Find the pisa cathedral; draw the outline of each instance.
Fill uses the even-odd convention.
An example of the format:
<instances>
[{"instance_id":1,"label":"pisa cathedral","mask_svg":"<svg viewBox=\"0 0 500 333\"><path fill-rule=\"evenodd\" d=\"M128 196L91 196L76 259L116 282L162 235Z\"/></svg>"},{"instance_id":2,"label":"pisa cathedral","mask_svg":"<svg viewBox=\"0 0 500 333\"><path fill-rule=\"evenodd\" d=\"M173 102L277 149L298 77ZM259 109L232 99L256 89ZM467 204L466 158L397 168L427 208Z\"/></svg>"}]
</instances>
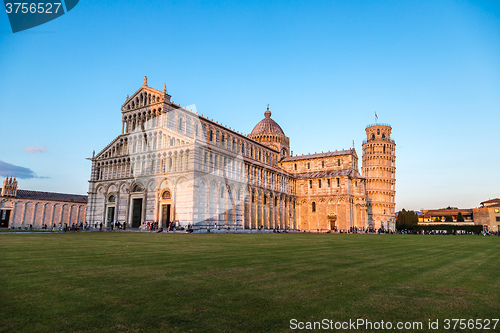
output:
<instances>
[{"instance_id":1,"label":"pisa cathedral","mask_svg":"<svg viewBox=\"0 0 500 333\"><path fill-rule=\"evenodd\" d=\"M395 188L395 143L391 138L391 127L382 123L366 126L367 136L363 143L362 175L358 170L358 157L354 148L323 153L295 156L290 155L290 139L272 118L269 108L264 112L264 118L246 135L174 103L164 87L163 91L149 87L145 76L144 83L122 106L122 132L101 151L92 155L86 220L91 226L101 223L108 225L112 222L127 223L128 227L139 228L155 221L164 228L173 222L178 226L190 226L199 231L226 228L245 231L268 229L281 229L307 231L341 231L375 229L394 230Z\"/></svg>"}]
</instances>

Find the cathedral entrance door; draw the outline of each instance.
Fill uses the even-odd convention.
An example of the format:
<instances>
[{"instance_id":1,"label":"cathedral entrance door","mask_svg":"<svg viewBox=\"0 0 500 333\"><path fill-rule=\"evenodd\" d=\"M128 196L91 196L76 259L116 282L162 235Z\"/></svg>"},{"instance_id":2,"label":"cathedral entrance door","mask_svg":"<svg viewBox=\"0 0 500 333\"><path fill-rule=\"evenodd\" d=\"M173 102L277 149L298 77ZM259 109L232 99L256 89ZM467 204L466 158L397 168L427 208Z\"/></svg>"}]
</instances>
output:
<instances>
[{"instance_id":1,"label":"cathedral entrance door","mask_svg":"<svg viewBox=\"0 0 500 333\"><path fill-rule=\"evenodd\" d=\"M162 216L161 214L162 226L165 230L166 229L169 227L170 221L170 204L163 204L162 207Z\"/></svg>"},{"instance_id":2,"label":"cathedral entrance door","mask_svg":"<svg viewBox=\"0 0 500 333\"><path fill-rule=\"evenodd\" d=\"M335 221L330 221L330 230L335 230Z\"/></svg>"},{"instance_id":3,"label":"cathedral entrance door","mask_svg":"<svg viewBox=\"0 0 500 333\"><path fill-rule=\"evenodd\" d=\"M10 211L11 210L1 210L0 213L0 227L3 228L7 228L9 223Z\"/></svg>"},{"instance_id":4,"label":"cathedral entrance door","mask_svg":"<svg viewBox=\"0 0 500 333\"><path fill-rule=\"evenodd\" d=\"M132 214L132 228L139 228L141 225L142 207L143 201L142 197L137 199L133 199Z\"/></svg>"},{"instance_id":5,"label":"cathedral entrance door","mask_svg":"<svg viewBox=\"0 0 500 333\"><path fill-rule=\"evenodd\" d=\"M114 222L114 219L115 207L108 207L107 218L107 225L109 226L111 222Z\"/></svg>"},{"instance_id":6,"label":"cathedral entrance door","mask_svg":"<svg viewBox=\"0 0 500 333\"><path fill-rule=\"evenodd\" d=\"M327 215L327 217L329 224L330 230L334 231L336 226L336 222L337 218L335 213L331 212Z\"/></svg>"}]
</instances>

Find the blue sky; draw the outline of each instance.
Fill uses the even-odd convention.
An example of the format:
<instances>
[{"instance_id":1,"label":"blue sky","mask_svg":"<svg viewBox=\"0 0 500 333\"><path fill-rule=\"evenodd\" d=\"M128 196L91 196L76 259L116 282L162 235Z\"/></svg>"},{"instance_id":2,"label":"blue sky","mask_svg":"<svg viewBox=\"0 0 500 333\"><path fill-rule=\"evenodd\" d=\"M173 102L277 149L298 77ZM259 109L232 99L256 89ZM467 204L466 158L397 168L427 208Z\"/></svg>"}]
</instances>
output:
<instances>
[{"instance_id":1,"label":"blue sky","mask_svg":"<svg viewBox=\"0 0 500 333\"><path fill-rule=\"evenodd\" d=\"M148 85L161 90L165 82L174 102L184 105L195 104L198 112L246 134L261 120L268 102L274 118L290 138L294 155L351 148L353 139L361 162L361 148L365 126L374 122L374 112L378 114L380 122L391 124L396 145L396 210L446 207L450 205L466 208L478 206L480 201L500 196L499 153L500 89L500 1L285 1L205 2L173 1L142 2L120 1L81 1L72 11L53 21L26 31L12 34L6 13L0 15L0 171L17 165L24 178L19 180L19 188L84 194L87 190L92 150L100 151L121 132L121 103L142 85L144 75L148 75Z\"/></svg>"}]
</instances>

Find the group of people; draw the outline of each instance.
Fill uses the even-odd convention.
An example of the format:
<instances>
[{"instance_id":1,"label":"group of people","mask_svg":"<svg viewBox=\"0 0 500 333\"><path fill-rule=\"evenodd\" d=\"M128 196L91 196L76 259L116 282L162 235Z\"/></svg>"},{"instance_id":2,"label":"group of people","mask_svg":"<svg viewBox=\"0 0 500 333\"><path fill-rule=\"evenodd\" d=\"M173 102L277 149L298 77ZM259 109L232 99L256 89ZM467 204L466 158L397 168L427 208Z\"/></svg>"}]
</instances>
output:
<instances>
[{"instance_id":1,"label":"group of people","mask_svg":"<svg viewBox=\"0 0 500 333\"><path fill-rule=\"evenodd\" d=\"M110 230L113 231L114 229L121 230L126 230L127 224L126 222L122 223L118 222L110 222ZM100 231L102 231L102 222L100 225Z\"/></svg>"},{"instance_id":2,"label":"group of people","mask_svg":"<svg viewBox=\"0 0 500 333\"><path fill-rule=\"evenodd\" d=\"M145 222L144 221L142 230L150 231L163 232L163 226L160 225L159 222ZM188 225L186 229L183 227L177 227L175 222L168 222L165 228L167 232L172 231L180 230L182 231L187 230L188 232L192 232L193 230L192 226Z\"/></svg>"},{"instance_id":3,"label":"group of people","mask_svg":"<svg viewBox=\"0 0 500 333\"><path fill-rule=\"evenodd\" d=\"M70 226L68 223L60 224L62 223L57 224L53 223L50 229L53 232L68 232L72 231L74 232L83 231L87 231L91 228L90 227L88 223L78 222L80 223L72 223ZM44 230L49 230L49 228L48 224L43 224L41 229ZM33 230L33 226L30 224L31 225L25 227L25 229Z\"/></svg>"},{"instance_id":4,"label":"group of people","mask_svg":"<svg viewBox=\"0 0 500 333\"><path fill-rule=\"evenodd\" d=\"M82 221L81 223L72 223L70 227L66 222L64 225L63 231L66 232L71 231L76 232L81 231L86 229L87 230L89 229L87 224L86 222L84 226ZM60 229L59 231L61 231Z\"/></svg>"},{"instance_id":5,"label":"group of people","mask_svg":"<svg viewBox=\"0 0 500 333\"><path fill-rule=\"evenodd\" d=\"M355 234L362 234L366 233L375 234L409 234L432 235L469 235L478 234L477 232L458 230L453 230L449 231L443 230L400 230L392 231L381 228L377 229L352 227L347 230L339 230L335 226L333 230L317 229L316 233L332 233ZM102 222L97 222L90 226L87 222L81 222L68 225L68 223L60 224L54 224L50 227L46 224L41 225L41 229L46 230L51 229L52 232L69 232L88 231L92 229L102 231L106 228ZM190 223L186 228L182 227L177 227L175 222L169 222L166 227L167 232L179 230L191 233L195 231L193 227ZM144 222L143 226L143 230L161 232L165 229L157 222ZM109 230L126 230L127 226L127 222L109 222ZM484 230L480 234L484 236L500 236L500 232ZM278 228L272 229L273 233L286 233L292 231ZM222 227L227 234L231 231L231 226L227 224ZM32 224L23 226L25 230L33 230L34 228ZM212 226L216 230L222 229L216 223ZM258 231L262 231L266 228L262 225L258 227ZM304 230L303 232L311 233L311 230ZM206 230L210 232L211 227Z\"/></svg>"},{"instance_id":6,"label":"group of people","mask_svg":"<svg viewBox=\"0 0 500 333\"><path fill-rule=\"evenodd\" d=\"M362 228L355 227L351 227L347 230L341 229L339 230L336 225L333 229L317 229L316 232L319 233L330 233L351 234L364 234L368 233L372 234L393 233L392 231L386 230L382 228L376 229L368 228L360 227ZM303 232L311 232L310 230L308 231L304 230Z\"/></svg>"},{"instance_id":7,"label":"group of people","mask_svg":"<svg viewBox=\"0 0 500 333\"><path fill-rule=\"evenodd\" d=\"M500 232L496 231L482 230L484 231L478 232L469 231L461 230L397 230L398 235L399 234L408 234L431 235L472 235L495 236L500 236Z\"/></svg>"},{"instance_id":8,"label":"group of people","mask_svg":"<svg viewBox=\"0 0 500 333\"><path fill-rule=\"evenodd\" d=\"M155 231L159 230L158 225L159 227L159 223L157 222L144 222L144 229L150 231Z\"/></svg>"}]
</instances>

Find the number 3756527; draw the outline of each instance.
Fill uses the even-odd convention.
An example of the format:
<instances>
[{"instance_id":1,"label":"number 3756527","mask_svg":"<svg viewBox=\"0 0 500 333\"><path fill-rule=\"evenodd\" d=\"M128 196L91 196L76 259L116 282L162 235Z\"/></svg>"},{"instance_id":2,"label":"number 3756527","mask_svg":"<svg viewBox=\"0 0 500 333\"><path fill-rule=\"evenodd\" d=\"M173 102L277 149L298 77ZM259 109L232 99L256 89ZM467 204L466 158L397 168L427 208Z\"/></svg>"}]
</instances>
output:
<instances>
[{"instance_id":1,"label":"number 3756527","mask_svg":"<svg viewBox=\"0 0 500 333\"><path fill-rule=\"evenodd\" d=\"M16 13L14 14L21 13L25 14L29 13L36 14L34 13L44 14L42 13L49 14L58 13L61 7L61 3L5 3L7 14Z\"/></svg>"}]
</instances>

